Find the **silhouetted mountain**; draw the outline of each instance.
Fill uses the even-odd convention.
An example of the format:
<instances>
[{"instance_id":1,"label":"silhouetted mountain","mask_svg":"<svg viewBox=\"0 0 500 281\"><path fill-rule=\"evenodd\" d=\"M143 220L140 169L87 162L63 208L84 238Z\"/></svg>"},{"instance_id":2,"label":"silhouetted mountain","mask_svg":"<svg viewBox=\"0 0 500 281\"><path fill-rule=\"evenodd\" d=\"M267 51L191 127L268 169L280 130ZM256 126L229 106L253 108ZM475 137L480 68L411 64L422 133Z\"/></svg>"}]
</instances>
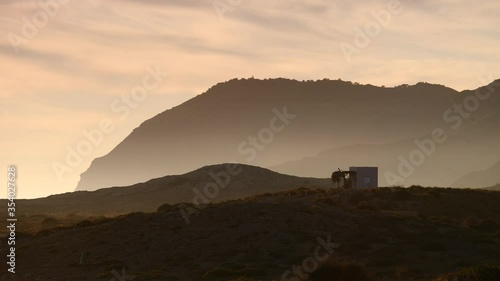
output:
<instances>
[{"instance_id":1,"label":"silhouetted mountain","mask_svg":"<svg viewBox=\"0 0 500 281\"><path fill-rule=\"evenodd\" d=\"M443 115L456 104L463 104L468 95L473 95L475 91L458 92L444 86L421 83L411 86L405 85L392 88L379 87L348 82L327 80L302 82L284 79L259 80L255 79L235 79L215 86L204 93L145 122L131 133L127 138L108 154L94 160L88 170L82 174L77 190L93 190L107 186L128 185L169 174L180 174L211 163L238 162L267 167L316 155L322 151L336 147L344 147L356 144L383 144L428 135L438 126L455 134L473 125L486 116L490 128L459 136L466 140L470 136L487 150L485 143L498 141L500 119L497 113L500 107L499 95L494 93L485 101L480 101L478 108L465 118L454 112L448 112L445 120ZM375 165L386 160L370 159L354 149L349 155L361 164L371 162ZM329 177L332 167L316 166L309 167L303 166L303 170L323 168L322 177ZM467 158L462 158L467 171L472 171L477 161ZM483 93L495 88L500 82L481 89ZM460 147L460 149L476 149L472 145ZM248 136L256 136L258 144L254 142ZM463 175L455 172L453 180ZM458 125L462 122L456 131L449 128ZM346 157L345 164L351 163Z\"/></svg>"},{"instance_id":2,"label":"silhouetted mountain","mask_svg":"<svg viewBox=\"0 0 500 281\"><path fill-rule=\"evenodd\" d=\"M500 162L487 169L481 171L471 172L460 178L453 183L453 187L461 188L480 187L486 188L487 187L500 186Z\"/></svg>"}]
</instances>

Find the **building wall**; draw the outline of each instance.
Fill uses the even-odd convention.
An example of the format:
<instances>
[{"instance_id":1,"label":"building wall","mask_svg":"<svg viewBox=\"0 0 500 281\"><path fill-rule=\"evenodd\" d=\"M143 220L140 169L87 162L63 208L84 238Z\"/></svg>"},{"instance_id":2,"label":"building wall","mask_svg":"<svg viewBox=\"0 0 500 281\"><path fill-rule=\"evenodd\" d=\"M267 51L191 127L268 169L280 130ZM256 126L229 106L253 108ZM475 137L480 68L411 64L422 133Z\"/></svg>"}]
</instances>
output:
<instances>
[{"instance_id":1,"label":"building wall","mask_svg":"<svg viewBox=\"0 0 500 281\"><path fill-rule=\"evenodd\" d=\"M349 171L353 171L357 173L356 178L355 184L354 188L378 188L378 167L350 167Z\"/></svg>"}]
</instances>

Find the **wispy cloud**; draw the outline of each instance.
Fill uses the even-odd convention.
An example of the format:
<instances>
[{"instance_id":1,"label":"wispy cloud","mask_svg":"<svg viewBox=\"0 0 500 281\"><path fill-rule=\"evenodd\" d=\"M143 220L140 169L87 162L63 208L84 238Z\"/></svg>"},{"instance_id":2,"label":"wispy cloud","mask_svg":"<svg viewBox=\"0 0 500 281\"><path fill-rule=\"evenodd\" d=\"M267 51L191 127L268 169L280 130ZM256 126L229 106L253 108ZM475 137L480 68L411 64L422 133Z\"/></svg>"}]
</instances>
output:
<instances>
[{"instance_id":1,"label":"wispy cloud","mask_svg":"<svg viewBox=\"0 0 500 281\"><path fill-rule=\"evenodd\" d=\"M98 153L106 153L143 120L204 91L215 83L237 77L287 77L301 79L339 78L380 85L410 84L423 80L447 85L457 89L474 88L480 85L477 72L500 74L498 47L500 43L500 1L443 0L401 1L404 8L364 51L347 64L339 47L339 43L353 41L355 27L362 27L374 19L372 13L385 8L389 0L374 0L359 2L336 0L289 1L243 0L220 20L212 1L186 0L96 0L70 1L63 6L47 25L40 29L36 37L21 45L19 54L14 53L7 33L21 34L25 19L32 20L34 14L43 10L36 0L5 0L0 2L0 88L1 114L0 129L21 135L30 130L40 134L40 143L17 148L27 152L17 158L11 153L1 161L21 162L33 173L47 168L52 158L32 164L32 158L43 159L47 156L36 147L46 147L45 151L58 151L60 143L56 138L67 144L76 138L75 134L84 126L92 126L92 121L111 114L107 105L109 100L121 96L140 80L146 66L159 65L171 72L169 82L162 85L121 129L114 134ZM42 191L25 190L21 197L73 190L74 183L69 182L59 185L50 178L40 181L53 184ZM39 128L55 128L59 118L61 127L73 123L76 128L53 130L46 137ZM38 179L28 182L32 187ZM9 147L18 145L10 142Z\"/></svg>"}]
</instances>

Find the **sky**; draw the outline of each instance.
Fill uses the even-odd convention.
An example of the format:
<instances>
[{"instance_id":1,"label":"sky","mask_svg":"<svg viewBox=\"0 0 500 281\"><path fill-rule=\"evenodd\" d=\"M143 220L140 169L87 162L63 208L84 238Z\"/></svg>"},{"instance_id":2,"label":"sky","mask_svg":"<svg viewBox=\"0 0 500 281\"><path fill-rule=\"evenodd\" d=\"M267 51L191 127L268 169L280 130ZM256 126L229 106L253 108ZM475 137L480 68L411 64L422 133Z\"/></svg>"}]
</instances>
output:
<instances>
[{"instance_id":1,"label":"sky","mask_svg":"<svg viewBox=\"0 0 500 281\"><path fill-rule=\"evenodd\" d=\"M7 166L17 166L17 198L33 198L74 191L81 173L85 171L93 160L108 153L142 122L203 92L217 83L236 78L268 78L283 77L301 80L340 79L367 84L391 86L416 83L422 81L446 85L458 90L474 89L500 77L500 17L500 2L493 0L476 1L468 0L372 0L356 1L334 0L102 0L1 0L0 5L0 166L0 181L7 183ZM72 150L82 149L86 155L80 159L67 159ZM81 144L86 140L93 141L91 148ZM61 164L66 167L61 177ZM6 198L6 189L0 196Z\"/></svg>"}]
</instances>

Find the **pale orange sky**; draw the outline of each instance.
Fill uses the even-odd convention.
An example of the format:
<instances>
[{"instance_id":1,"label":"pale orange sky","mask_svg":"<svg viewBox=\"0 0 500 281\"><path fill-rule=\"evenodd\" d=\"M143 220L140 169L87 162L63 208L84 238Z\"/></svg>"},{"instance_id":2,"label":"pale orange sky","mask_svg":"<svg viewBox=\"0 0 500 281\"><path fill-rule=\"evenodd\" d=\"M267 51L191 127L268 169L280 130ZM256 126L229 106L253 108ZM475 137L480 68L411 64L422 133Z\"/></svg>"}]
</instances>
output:
<instances>
[{"instance_id":1,"label":"pale orange sky","mask_svg":"<svg viewBox=\"0 0 500 281\"><path fill-rule=\"evenodd\" d=\"M332 78L388 86L411 84L421 81L443 84L458 90L475 88L484 84L479 77L500 78L500 29L500 2L492 0L483 1L451 0L400 1L401 8L370 42L347 61L340 47L341 43L354 44L354 28L363 28L374 19L372 13L387 9L390 0L345 1L341 0L292 1L288 0L243 0L221 15L213 6L230 5L239 1L171 0L63 0L45 0L40 2L58 3L43 9L37 1L1 0L0 5L0 127L1 131L0 144L0 181L5 182L7 165L16 164L19 170L19 198L32 198L73 191L81 175L95 158L105 155L143 121L204 91L214 84L237 77L315 79ZM94 130L104 118L109 118L115 127L80 163L59 180L52 167L54 162L65 163L66 147L75 147L84 137L81 130ZM123 119L110 108L113 101L131 93L134 87L141 85L149 67L157 67L169 74L159 85ZM23 26L38 20L40 25L36 32L23 34Z\"/></svg>"}]
</instances>

